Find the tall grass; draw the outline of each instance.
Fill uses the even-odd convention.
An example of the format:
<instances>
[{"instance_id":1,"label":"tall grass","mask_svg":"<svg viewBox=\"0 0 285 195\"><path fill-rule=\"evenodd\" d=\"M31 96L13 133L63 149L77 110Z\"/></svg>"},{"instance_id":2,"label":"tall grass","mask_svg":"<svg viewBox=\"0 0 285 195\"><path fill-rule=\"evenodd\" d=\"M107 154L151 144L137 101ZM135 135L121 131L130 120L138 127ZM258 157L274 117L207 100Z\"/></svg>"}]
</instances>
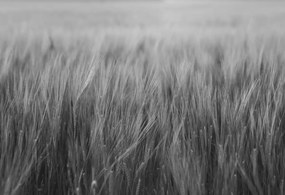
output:
<instances>
[{"instance_id":1,"label":"tall grass","mask_svg":"<svg viewBox=\"0 0 285 195\"><path fill-rule=\"evenodd\" d=\"M134 39L110 37L95 42L70 40L68 46L59 37L26 39L22 38L2 41L0 57L1 64L0 79L0 194L182 194L284 194L285 164L285 141L284 137L285 119L285 69L284 39L279 36L236 36L232 35L198 39L182 38L175 41L171 38L148 35Z\"/></svg>"}]
</instances>

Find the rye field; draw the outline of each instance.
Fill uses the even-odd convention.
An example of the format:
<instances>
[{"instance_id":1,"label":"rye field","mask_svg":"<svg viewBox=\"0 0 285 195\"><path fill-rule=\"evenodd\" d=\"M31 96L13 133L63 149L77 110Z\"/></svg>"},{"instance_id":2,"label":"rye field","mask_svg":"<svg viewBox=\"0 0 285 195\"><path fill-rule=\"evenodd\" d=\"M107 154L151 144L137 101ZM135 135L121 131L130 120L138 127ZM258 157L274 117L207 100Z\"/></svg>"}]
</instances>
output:
<instances>
[{"instance_id":1,"label":"rye field","mask_svg":"<svg viewBox=\"0 0 285 195\"><path fill-rule=\"evenodd\" d=\"M7 195L90 195L235 195L270 195L285 194L285 2L230 1L173 2L106 2L102 3L54 2L38 2L0 2L0 194Z\"/></svg>"}]
</instances>

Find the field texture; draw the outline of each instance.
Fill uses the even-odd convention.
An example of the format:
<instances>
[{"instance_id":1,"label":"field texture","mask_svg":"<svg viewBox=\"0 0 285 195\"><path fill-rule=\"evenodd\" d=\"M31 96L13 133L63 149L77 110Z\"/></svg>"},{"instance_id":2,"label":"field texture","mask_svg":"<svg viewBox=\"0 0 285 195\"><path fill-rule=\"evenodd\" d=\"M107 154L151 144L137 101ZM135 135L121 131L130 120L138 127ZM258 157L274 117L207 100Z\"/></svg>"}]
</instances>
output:
<instances>
[{"instance_id":1,"label":"field texture","mask_svg":"<svg viewBox=\"0 0 285 195\"><path fill-rule=\"evenodd\" d=\"M0 12L0 121L0 194L15 195L45 194L50 195L62 194L91 195L99 194L122 195L156 194L181 195L228 194L285 194L285 54L284 3L225 3L151 3L57 3L1 3Z\"/></svg>"}]
</instances>

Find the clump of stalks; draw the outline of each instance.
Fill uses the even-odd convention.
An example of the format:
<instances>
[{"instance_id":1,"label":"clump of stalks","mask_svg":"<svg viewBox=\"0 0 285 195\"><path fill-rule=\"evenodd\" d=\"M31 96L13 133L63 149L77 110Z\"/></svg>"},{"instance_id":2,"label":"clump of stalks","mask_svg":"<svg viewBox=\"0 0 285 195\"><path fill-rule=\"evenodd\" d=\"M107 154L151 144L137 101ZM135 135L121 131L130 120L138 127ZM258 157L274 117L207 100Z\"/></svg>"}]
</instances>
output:
<instances>
[{"instance_id":1,"label":"clump of stalks","mask_svg":"<svg viewBox=\"0 0 285 195\"><path fill-rule=\"evenodd\" d=\"M166 37L149 36L117 41L113 39L99 40L96 46L87 40L79 47L75 44L64 45L59 38L49 46L50 37L27 40L18 39L1 48L0 63L0 194L97 194L264 194L284 194L285 167L284 115L285 101L284 91L285 77L283 63L285 63L284 46L285 41L274 36L268 37L259 36L245 37L233 36L198 40L185 38L176 44Z\"/></svg>"}]
</instances>

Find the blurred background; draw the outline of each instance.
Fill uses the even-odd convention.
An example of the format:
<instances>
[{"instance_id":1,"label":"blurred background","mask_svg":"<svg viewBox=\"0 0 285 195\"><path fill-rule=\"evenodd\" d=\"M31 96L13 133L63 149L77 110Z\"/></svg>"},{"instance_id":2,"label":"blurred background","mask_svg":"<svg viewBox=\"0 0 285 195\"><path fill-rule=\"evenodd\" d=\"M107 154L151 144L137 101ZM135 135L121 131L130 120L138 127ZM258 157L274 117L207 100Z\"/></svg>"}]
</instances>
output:
<instances>
[{"instance_id":1,"label":"blurred background","mask_svg":"<svg viewBox=\"0 0 285 195\"><path fill-rule=\"evenodd\" d=\"M22 30L37 31L59 31L64 30L80 32L104 29L115 29L132 30L136 29L141 30L163 30L167 29L184 31L187 30L193 31L201 30L226 29L231 30L236 29L249 30L275 30L280 31L285 24L285 3L281 1L254 1L248 0L232 1L204 0L206 1L164 0L149 0L145 1L133 0L126 1L116 0L59 0L55 1L39 0L12 0L6 1L2 0L0 3L0 21L1 31L18 32Z\"/></svg>"}]
</instances>

